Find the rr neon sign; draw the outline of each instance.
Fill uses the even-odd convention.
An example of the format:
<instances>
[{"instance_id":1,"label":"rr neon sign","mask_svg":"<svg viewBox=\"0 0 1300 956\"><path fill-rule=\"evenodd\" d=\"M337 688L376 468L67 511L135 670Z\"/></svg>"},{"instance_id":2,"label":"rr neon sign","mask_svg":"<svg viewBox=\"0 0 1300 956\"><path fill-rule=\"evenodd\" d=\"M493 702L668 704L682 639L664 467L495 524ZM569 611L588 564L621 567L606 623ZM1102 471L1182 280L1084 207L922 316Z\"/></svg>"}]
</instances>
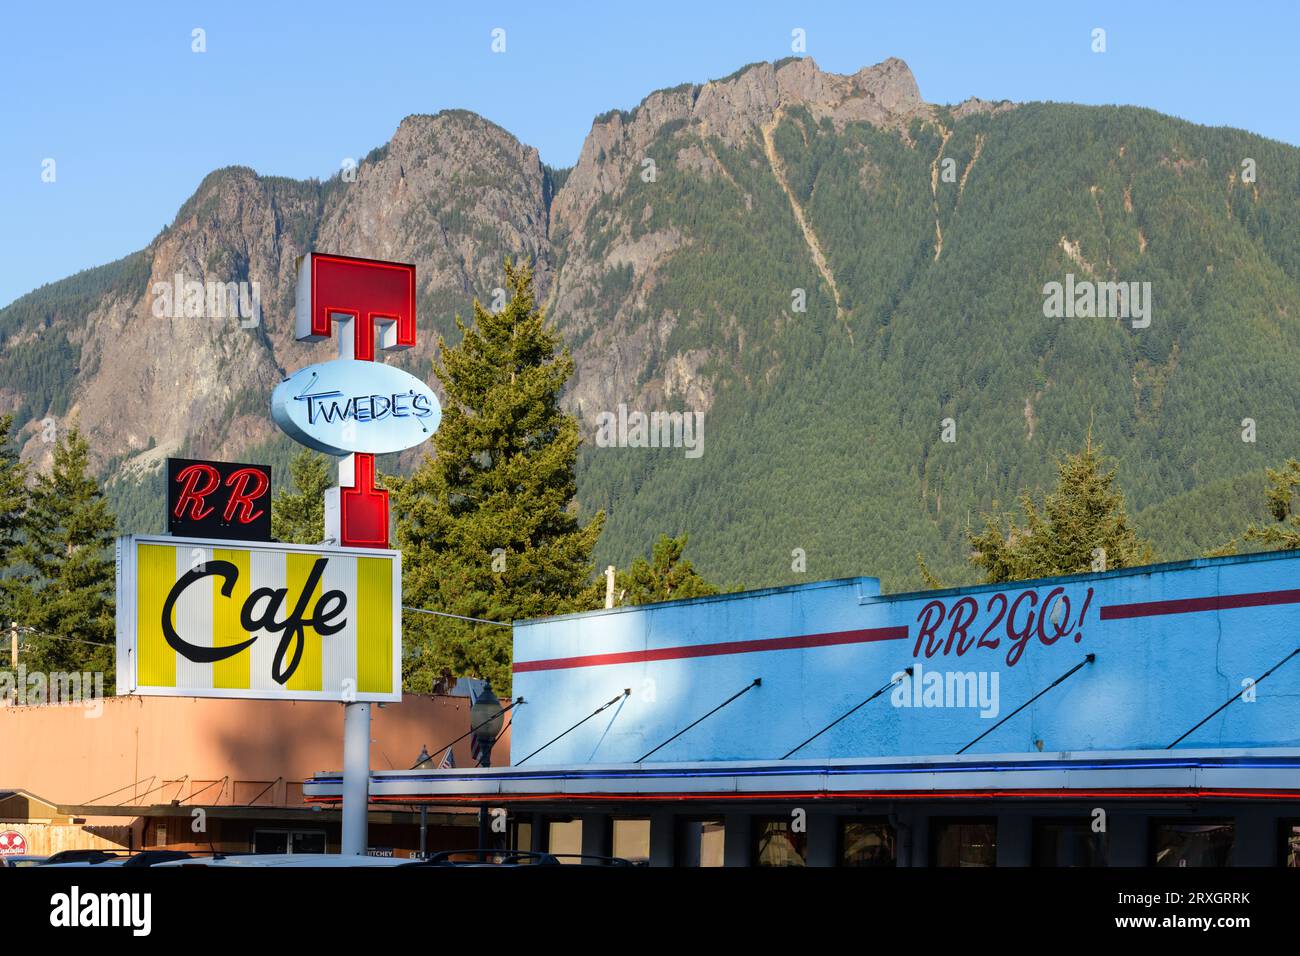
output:
<instances>
[{"instance_id":1,"label":"rr neon sign","mask_svg":"<svg viewBox=\"0 0 1300 956\"><path fill-rule=\"evenodd\" d=\"M376 350L402 350L416 344L415 270L414 265L311 252L299 264L295 326L296 338L301 341L318 341L332 337L337 323L340 358L376 362ZM355 452L343 458L339 466L339 486L327 491L325 506L326 536L342 547L389 548L389 492L374 486L376 472L373 452Z\"/></svg>"},{"instance_id":2,"label":"rr neon sign","mask_svg":"<svg viewBox=\"0 0 1300 956\"><path fill-rule=\"evenodd\" d=\"M271 469L265 466L168 458L168 531L177 536L228 538L243 540L270 540Z\"/></svg>"}]
</instances>

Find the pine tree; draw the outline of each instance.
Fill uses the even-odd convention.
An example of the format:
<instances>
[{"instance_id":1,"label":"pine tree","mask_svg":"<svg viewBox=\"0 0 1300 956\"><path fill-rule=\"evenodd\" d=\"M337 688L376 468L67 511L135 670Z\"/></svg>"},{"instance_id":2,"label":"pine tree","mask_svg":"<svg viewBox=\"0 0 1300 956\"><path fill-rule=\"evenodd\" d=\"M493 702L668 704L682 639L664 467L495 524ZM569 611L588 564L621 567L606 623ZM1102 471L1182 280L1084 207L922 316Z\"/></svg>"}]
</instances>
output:
<instances>
[{"instance_id":1,"label":"pine tree","mask_svg":"<svg viewBox=\"0 0 1300 956\"><path fill-rule=\"evenodd\" d=\"M503 622L585 609L591 600L592 551L604 522L603 511L583 526L577 519L575 466L580 437L577 421L559 408L560 393L573 370L573 360L535 302L532 269L505 261L508 302L499 313L488 312L475 300L473 324L455 321L464 338L455 348L440 339L441 364L434 369L446 395L442 422L433 439L434 450L409 479L389 479L398 516L397 537L403 553L404 603L413 607ZM497 691L509 693L512 634L509 629L408 613L404 620L408 653L404 668L407 689L427 691L445 667L456 674L490 679Z\"/></svg>"},{"instance_id":2,"label":"pine tree","mask_svg":"<svg viewBox=\"0 0 1300 956\"><path fill-rule=\"evenodd\" d=\"M18 604L21 624L34 629L28 642L27 665L30 671L103 671L106 688L113 686L115 571L111 548L116 523L95 479L88 474L88 444L75 428L56 442L51 473L37 475L23 523L23 540L18 556L24 566L19 578Z\"/></svg>"},{"instance_id":3,"label":"pine tree","mask_svg":"<svg viewBox=\"0 0 1300 956\"><path fill-rule=\"evenodd\" d=\"M324 538L324 492L337 483L332 471L330 459L307 448L302 448L291 461L289 468L294 492L289 492L282 489L275 497L272 503L271 532L274 539L281 542L303 544L319 544Z\"/></svg>"},{"instance_id":4,"label":"pine tree","mask_svg":"<svg viewBox=\"0 0 1300 956\"><path fill-rule=\"evenodd\" d=\"M1097 549L1104 549L1106 569L1140 566L1155 560L1150 544L1140 539L1130 524L1122 492L1114 485L1116 470L1103 471L1104 461L1100 448L1093 444L1090 431L1083 452L1066 455L1058 464L1058 482L1055 490L1046 497L1041 511L1027 492L1019 499L1026 523L1019 527L1011 515L985 516L986 528L981 534L967 533L974 551L969 560L983 571L987 583L992 583L1091 571Z\"/></svg>"},{"instance_id":5,"label":"pine tree","mask_svg":"<svg viewBox=\"0 0 1300 956\"><path fill-rule=\"evenodd\" d=\"M682 556L689 538L686 533L675 539L663 533L653 547L650 562L639 556L626 571L617 573L615 579L615 591L618 605L636 605L720 594L720 589L703 578L695 570L691 562Z\"/></svg>"},{"instance_id":6,"label":"pine tree","mask_svg":"<svg viewBox=\"0 0 1300 956\"><path fill-rule=\"evenodd\" d=\"M26 471L10 438L13 416L0 416L0 630L7 631L9 621L13 619L16 612L13 606L12 577L17 560L17 550L20 543L23 517L27 507Z\"/></svg>"},{"instance_id":7,"label":"pine tree","mask_svg":"<svg viewBox=\"0 0 1300 956\"><path fill-rule=\"evenodd\" d=\"M1271 486L1267 493L1269 510L1278 525L1251 525L1244 533L1245 540L1261 542L1267 550L1287 550L1300 549L1300 516L1293 511L1293 499L1296 491L1300 486L1300 462L1291 457L1280 469L1265 469ZM1235 540L1221 548L1218 553L1235 553Z\"/></svg>"}]
</instances>

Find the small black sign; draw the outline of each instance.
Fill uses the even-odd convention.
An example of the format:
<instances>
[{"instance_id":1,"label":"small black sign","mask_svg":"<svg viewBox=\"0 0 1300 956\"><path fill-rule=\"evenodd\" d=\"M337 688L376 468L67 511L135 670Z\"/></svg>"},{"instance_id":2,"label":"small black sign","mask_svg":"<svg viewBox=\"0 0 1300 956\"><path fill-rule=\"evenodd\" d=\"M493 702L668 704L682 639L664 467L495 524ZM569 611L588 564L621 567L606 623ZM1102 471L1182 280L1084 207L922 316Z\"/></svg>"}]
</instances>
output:
<instances>
[{"instance_id":1,"label":"small black sign","mask_svg":"<svg viewBox=\"0 0 1300 956\"><path fill-rule=\"evenodd\" d=\"M253 541L269 541L271 537L271 467L261 465L168 458L168 529L171 535Z\"/></svg>"}]
</instances>

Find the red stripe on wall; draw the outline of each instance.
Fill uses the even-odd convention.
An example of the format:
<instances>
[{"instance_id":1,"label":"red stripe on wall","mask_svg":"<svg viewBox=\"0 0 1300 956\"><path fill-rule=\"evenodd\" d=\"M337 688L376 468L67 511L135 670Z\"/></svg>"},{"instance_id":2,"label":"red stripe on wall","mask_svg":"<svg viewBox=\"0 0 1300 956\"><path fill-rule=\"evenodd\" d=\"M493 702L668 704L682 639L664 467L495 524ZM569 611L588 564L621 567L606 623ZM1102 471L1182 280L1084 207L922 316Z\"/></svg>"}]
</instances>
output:
<instances>
[{"instance_id":1,"label":"red stripe on wall","mask_svg":"<svg viewBox=\"0 0 1300 956\"><path fill-rule=\"evenodd\" d=\"M1300 603L1300 589L1227 595L1216 595L1207 597L1103 606L1100 610L1100 619L1105 620L1164 615L1204 611Z\"/></svg>"},{"instance_id":2,"label":"red stripe on wall","mask_svg":"<svg viewBox=\"0 0 1300 956\"><path fill-rule=\"evenodd\" d=\"M909 629L905 626L861 629L809 635L662 648L646 650L532 661L516 662L513 668L514 673L634 663L781 650L907 639Z\"/></svg>"}]
</instances>

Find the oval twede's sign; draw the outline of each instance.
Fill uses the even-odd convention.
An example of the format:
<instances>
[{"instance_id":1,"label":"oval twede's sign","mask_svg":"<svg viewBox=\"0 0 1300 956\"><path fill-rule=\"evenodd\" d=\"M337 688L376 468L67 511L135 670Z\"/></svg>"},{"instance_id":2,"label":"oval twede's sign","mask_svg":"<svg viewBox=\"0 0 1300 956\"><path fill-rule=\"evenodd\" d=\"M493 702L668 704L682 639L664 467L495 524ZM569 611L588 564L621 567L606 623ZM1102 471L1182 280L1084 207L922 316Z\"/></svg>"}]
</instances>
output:
<instances>
[{"instance_id":1,"label":"oval twede's sign","mask_svg":"<svg viewBox=\"0 0 1300 956\"><path fill-rule=\"evenodd\" d=\"M338 359L302 368L279 384L273 391L271 402L272 416L278 426L299 443L328 454L343 456L354 453L381 454L397 452L419 445L432 436L440 421L442 408L429 385L401 369L381 363L348 359Z\"/></svg>"}]
</instances>

